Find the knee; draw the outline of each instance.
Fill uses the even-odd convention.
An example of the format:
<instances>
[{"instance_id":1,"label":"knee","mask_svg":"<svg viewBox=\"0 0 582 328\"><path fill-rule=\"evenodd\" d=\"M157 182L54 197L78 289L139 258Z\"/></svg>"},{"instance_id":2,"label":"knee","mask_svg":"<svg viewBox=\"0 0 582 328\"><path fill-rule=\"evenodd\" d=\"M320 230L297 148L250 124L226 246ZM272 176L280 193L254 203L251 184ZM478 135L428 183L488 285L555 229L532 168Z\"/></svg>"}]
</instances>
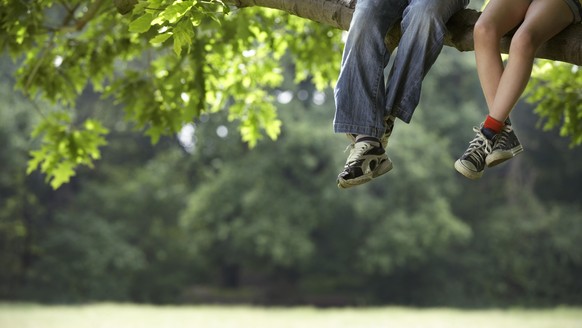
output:
<instances>
[{"instance_id":1,"label":"knee","mask_svg":"<svg viewBox=\"0 0 582 328\"><path fill-rule=\"evenodd\" d=\"M369 33L380 29L380 26L382 26L382 16L375 12L373 8L362 8L355 13L352 19L349 31L351 34L358 35Z\"/></svg>"},{"instance_id":2,"label":"knee","mask_svg":"<svg viewBox=\"0 0 582 328\"><path fill-rule=\"evenodd\" d=\"M498 43L502 37L501 33L495 24L487 20L483 19L478 19L474 26L473 35L475 43L483 44Z\"/></svg>"},{"instance_id":3,"label":"knee","mask_svg":"<svg viewBox=\"0 0 582 328\"><path fill-rule=\"evenodd\" d=\"M421 6L417 5L416 6L412 5L412 6L407 7L404 13L402 21L402 30L410 29L414 29L432 31L439 31L444 33L446 29L446 25L444 20L442 16L438 14L435 10Z\"/></svg>"},{"instance_id":4,"label":"knee","mask_svg":"<svg viewBox=\"0 0 582 328\"><path fill-rule=\"evenodd\" d=\"M527 29L520 29L513 35L510 47L510 53L514 53L518 55L533 56L541 44L541 43L533 32Z\"/></svg>"}]
</instances>

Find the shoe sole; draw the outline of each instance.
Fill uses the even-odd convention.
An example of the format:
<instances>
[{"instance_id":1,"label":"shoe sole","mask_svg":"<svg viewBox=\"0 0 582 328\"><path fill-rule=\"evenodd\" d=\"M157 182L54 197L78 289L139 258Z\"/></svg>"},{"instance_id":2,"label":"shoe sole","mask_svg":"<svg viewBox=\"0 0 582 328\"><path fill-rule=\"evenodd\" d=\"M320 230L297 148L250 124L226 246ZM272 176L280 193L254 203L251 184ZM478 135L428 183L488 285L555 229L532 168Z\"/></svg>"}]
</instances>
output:
<instances>
[{"instance_id":1,"label":"shoe sole","mask_svg":"<svg viewBox=\"0 0 582 328\"><path fill-rule=\"evenodd\" d=\"M487 156L486 161L486 166L489 167L493 167L502 163L514 157L522 152L523 152L523 147L520 145L518 146L506 151L497 151L492 153Z\"/></svg>"},{"instance_id":2,"label":"shoe sole","mask_svg":"<svg viewBox=\"0 0 582 328\"><path fill-rule=\"evenodd\" d=\"M375 178L376 178L389 172L393 167L393 163L388 159L383 162L373 171L367 174L365 174L360 177L348 180L343 179L339 178L337 181L338 188L345 189L357 186L368 182Z\"/></svg>"},{"instance_id":3,"label":"shoe sole","mask_svg":"<svg viewBox=\"0 0 582 328\"><path fill-rule=\"evenodd\" d=\"M464 165L462 163L459 159L454 164L455 169L461 174L466 177L472 180L476 180L480 178L483 174L483 171L479 172L476 172L469 169Z\"/></svg>"}]
</instances>

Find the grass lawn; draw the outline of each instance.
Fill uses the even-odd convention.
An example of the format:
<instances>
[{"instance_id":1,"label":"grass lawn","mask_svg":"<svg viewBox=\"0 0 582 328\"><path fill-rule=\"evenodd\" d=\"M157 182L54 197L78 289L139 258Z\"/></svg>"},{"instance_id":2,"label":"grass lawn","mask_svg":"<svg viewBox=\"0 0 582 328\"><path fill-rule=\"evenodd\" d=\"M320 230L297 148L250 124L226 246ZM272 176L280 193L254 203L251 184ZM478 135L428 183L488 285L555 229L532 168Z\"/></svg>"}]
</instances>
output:
<instances>
[{"instance_id":1,"label":"grass lawn","mask_svg":"<svg viewBox=\"0 0 582 328\"><path fill-rule=\"evenodd\" d=\"M430 309L419 309L392 307L319 309L307 307L289 308L271 308L236 306L157 306L114 304L102 304L75 306L44 306L40 305L0 303L0 328L7 328L154 328L174 328L178 327L217 328L245 327L254 328L356 328L360 327L403 328L540 328L582 328L582 308L562 308L535 310L514 309L502 310L462 310L442 308Z\"/></svg>"}]
</instances>

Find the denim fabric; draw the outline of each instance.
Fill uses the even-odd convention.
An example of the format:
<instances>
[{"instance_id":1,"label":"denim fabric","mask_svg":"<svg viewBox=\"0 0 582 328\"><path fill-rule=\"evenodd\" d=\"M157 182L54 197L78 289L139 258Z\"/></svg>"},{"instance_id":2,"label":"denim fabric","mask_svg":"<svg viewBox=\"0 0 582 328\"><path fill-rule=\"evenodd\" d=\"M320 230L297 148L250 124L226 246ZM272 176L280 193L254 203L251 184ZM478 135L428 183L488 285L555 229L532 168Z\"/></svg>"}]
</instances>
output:
<instances>
[{"instance_id":1,"label":"denim fabric","mask_svg":"<svg viewBox=\"0 0 582 328\"><path fill-rule=\"evenodd\" d=\"M422 80L442 50L446 29L445 24L452 15L466 6L470 0L358 0L352 19L343 55L339 77L335 89L336 111L334 121L334 131L338 133L351 133L368 135L380 138L385 130L385 117L392 115L408 123L411 119L420 98ZM395 58L386 84L384 71L389 61L391 55L384 45L384 35L401 19L402 35Z\"/></svg>"}]
</instances>

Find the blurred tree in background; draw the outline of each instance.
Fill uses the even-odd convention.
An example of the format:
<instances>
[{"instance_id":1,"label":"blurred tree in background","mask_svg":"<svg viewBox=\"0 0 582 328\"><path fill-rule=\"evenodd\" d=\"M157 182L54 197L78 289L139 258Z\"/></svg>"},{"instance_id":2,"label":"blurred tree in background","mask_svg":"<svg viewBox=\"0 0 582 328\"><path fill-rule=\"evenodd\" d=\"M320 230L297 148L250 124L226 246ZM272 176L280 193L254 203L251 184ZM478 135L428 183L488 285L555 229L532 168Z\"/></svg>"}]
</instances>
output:
<instances>
[{"instance_id":1,"label":"blurred tree in background","mask_svg":"<svg viewBox=\"0 0 582 328\"><path fill-rule=\"evenodd\" d=\"M580 73L576 66L542 62L528 90L532 104L520 103L512 118L527 152L504 165L488 171L481 181L465 181L451 167L485 111L472 57L447 48L424 83L423 99L412 125L397 124L388 149L396 167L389 175L354 190L339 191L335 185L337 170L344 164L346 140L331 133L333 102L329 86L336 78L341 52L341 31L274 11L247 9L223 16L230 8L219 2L155 2L163 11L136 5L132 16L123 17L103 2L4 1L0 18L7 37L0 40L0 46L13 57L0 56L0 143L0 299L53 302L125 301L159 303L204 302L245 302L269 304L386 304L476 306L582 304L582 253L577 242L582 232L580 149L569 147L580 143ZM262 135L279 136L277 143L261 141ZM541 132L539 127L562 130Z\"/></svg>"},{"instance_id":2,"label":"blurred tree in background","mask_svg":"<svg viewBox=\"0 0 582 328\"><path fill-rule=\"evenodd\" d=\"M355 190L338 191L334 179L345 158L346 139L332 133L333 104L331 90L318 91L309 79L297 84L293 78L295 66L285 59L283 85L266 91L275 98L283 125L277 142L261 142L251 151L236 133L239 124L228 121L226 112L200 116L171 136L161 137L155 145L138 133L109 100L100 100L90 89L83 92L77 102L79 116L94 115L109 132L102 156L93 169L79 169L76 179L53 191L39 172L25 173L28 149L39 141L28 136L41 116L31 102L12 92L13 81L9 74L3 75L0 90L6 103L0 112L0 160L0 299L57 302L120 301L157 303L208 302L339 305L352 304L397 304L423 306L480 306L582 304L582 253L577 242L582 232L579 164L582 154L556 133L539 131L531 107L524 102L514 113L514 123L526 152L508 163L488 171L481 181L467 181L454 172L452 165L485 109L471 56L447 49L427 78L419 111L410 125L397 124L388 149L396 168L389 174ZM3 73L14 69L5 57L1 63ZM52 107L41 102L42 113Z\"/></svg>"}]
</instances>

